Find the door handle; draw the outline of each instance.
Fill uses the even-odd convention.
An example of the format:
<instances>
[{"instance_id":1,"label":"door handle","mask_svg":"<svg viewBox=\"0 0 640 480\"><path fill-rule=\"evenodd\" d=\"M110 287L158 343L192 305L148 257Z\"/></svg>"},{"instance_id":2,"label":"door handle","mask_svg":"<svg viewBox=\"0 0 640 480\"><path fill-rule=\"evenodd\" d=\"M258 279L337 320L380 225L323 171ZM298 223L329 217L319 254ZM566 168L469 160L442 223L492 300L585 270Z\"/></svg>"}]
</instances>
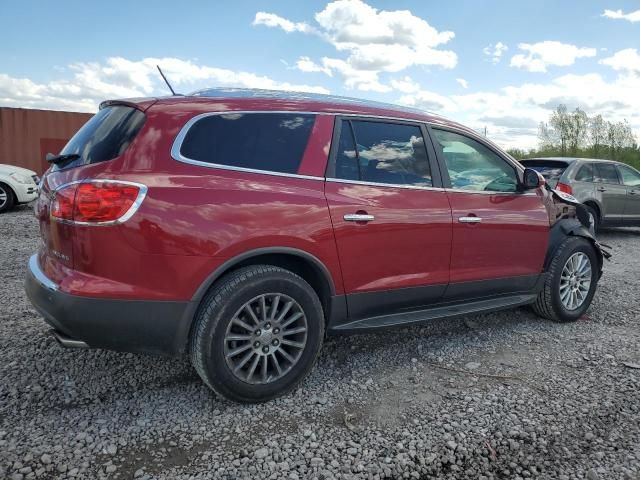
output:
<instances>
[{"instance_id":1,"label":"door handle","mask_svg":"<svg viewBox=\"0 0 640 480\"><path fill-rule=\"evenodd\" d=\"M633 190L632 190L628 192L631 195L637 195L638 193L637 191Z\"/></svg>"},{"instance_id":2,"label":"door handle","mask_svg":"<svg viewBox=\"0 0 640 480\"><path fill-rule=\"evenodd\" d=\"M606 188L600 187L597 189L599 192L605 192L606 190Z\"/></svg>"},{"instance_id":3,"label":"door handle","mask_svg":"<svg viewBox=\"0 0 640 480\"><path fill-rule=\"evenodd\" d=\"M478 223L482 222L482 218L475 216L464 216L458 218L459 223Z\"/></svg>"},{"instance_id":4,"label":"door handle","mask_svg":"<svg viewBox=\"0 0 640 480\"><path fill-rule=\"evenodd\" d=\"M368 214L361 214L355 213L357 214L345 214L343 218L345 221L356 222L369 222L374 220L376 218L372 215Z\"/></svg>"}]
</instances>

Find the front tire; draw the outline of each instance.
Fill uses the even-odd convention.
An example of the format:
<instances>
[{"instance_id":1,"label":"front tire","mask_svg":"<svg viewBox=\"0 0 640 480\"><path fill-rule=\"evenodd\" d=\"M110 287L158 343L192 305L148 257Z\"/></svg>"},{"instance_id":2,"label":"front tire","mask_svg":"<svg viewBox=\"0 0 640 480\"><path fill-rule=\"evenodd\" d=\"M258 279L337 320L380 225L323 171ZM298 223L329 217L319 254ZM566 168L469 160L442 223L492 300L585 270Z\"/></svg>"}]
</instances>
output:
<instances>
[{"instance_id":1,"label":"front tire","mask_svg":"<svg viewBox=\"0 0 640 480\"><path fill-rule=\"evenodd\" d=\"M12 209L15 204L15 196L13 190L7 185L3 183L0 183L0 213L3 213Z\"/></svg>"},{"instance_id":2,"label":"front tire","mask_svg":"<svg viewBox=\"0 0 640 480\"><path fill-rule=\"evenodd\" d=\"M324 333L324 318L321 304L316 293L306 281L294 273L278 267L266 265L256 265L241 268L223 277L205 297L196 317L190 348L192 364L204 382L218 395L230 400L244 403L263 402L283 395L291 390L309 373L319 353Z\"/></svg>"},{"instance_id":3,"label":"front tire","mask_svg":"<svg viewBox=\"0 0 640 480\"><path fill-rule=\"evenodd\" d=\"M558 322L570 322L578 320L588 309L594 296L597 285L599 268L598 261L593 245L585 238L570 236L559 247L551 263L544 286L533 306L534 311L540 316Z\"/></svg>"}]
</instances>

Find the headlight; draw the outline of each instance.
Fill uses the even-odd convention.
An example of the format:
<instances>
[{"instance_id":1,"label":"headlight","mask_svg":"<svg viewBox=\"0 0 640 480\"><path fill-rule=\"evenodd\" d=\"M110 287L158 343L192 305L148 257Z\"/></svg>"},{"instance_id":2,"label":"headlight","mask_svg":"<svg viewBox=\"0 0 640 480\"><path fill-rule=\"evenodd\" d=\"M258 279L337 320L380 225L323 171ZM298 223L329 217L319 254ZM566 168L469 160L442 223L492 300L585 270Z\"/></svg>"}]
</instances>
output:
<instances>
[{"instance_id":1,"label":"headlight","mask_svg":"<svg viewBox=\"0 0 640 480\"><path fill-rule=\"evenodd\" d=\"M24 184L31 184L33 180L29 177L15 172L10 174L11 177L19 183Z\"/></svg>"}]
</instances>

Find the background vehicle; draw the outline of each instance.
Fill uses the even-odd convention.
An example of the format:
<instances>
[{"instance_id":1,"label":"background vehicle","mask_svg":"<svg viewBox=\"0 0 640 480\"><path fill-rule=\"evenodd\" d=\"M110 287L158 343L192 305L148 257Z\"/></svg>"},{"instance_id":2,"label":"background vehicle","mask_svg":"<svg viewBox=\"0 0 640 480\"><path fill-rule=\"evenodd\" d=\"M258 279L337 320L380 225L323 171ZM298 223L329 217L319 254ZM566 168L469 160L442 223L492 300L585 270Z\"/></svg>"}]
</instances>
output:
<instances>
[{"instance_id":1,"label":"background vehicle","mask_svg":"<svg viewBox=\"0 0 640 480\"><path fill-rule=\"evenodd\" d=\"M39 178L36 173L30 170L10 165L0 164L0 213L7 211L19 204L27 203L36 199L38 195L38 188Z\"/></svg>"},{"instance_id":2,"label":"background vehicle","mask_svg":"<svg viewBox=\"0 0 640 480\"><path fill-rule=\"evenodd\" d=\"M588 208L590 213L594 220L594 228L610 226L640 226L640 172L628 165L613 161L605 160L575 158L553 157L520 160L520 163L526 167L534 169L541 173L552 187L571 194Z\"/></svg>"},{"instance_id":3,"label":"background vehicle","mask_svg":"<svg viewBox=\"0 0 640 480\"><path fill-rule=\"evenodd\" d=\"M588 309L601 273L602 255L595 240L575 215L575 208L541 186L544 179L533 170L524 170L517 162L468 128L436 116L392 106L334 97L258 91L212 89L184 97L106 102L61 152L45 179L36 210L43 237L42 249L30 259L25 290L63 345L173 354L189 353L199 375L216 393L237 401L264 401L292 389L311 369L325 335L356 332L530 304L540 315L558 321L574 321Z\"/></svg>"}]
</instances>

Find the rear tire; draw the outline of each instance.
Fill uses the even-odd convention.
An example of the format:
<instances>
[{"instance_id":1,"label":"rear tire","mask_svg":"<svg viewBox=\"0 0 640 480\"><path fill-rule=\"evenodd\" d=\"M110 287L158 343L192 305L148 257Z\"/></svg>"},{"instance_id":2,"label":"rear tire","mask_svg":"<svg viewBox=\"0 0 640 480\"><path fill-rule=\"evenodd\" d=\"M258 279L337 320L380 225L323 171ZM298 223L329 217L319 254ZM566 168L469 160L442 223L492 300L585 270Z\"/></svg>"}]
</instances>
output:
<instances>
[{"instance_id":1,"label":"rear tire","mask_svg":"<svg viewBox=\"0 0 640 480\"><path fill-rule=\"evenodd\" d=\"M7 185L3 183L0 183L0 214L10 210L14 207L15 203L15 195L12 189Z\"/></svg>"},{"instance_id":2,"label":"rear tire","mask_svg":"<svg viewBox=\"0 0 640 480\"><path fill-rule=\"evenodd\" d=\"M588 204L584 204L585 209L586 208L590 218L590 229L594 234L597 233L600 227L600 217L597 209Z\"/></svg>"},{"instance_id":3,"label":"rear tire","mask_svg":"<svg viewBox=\"0 0 640 480\"><path fill-rule=\"evenodd\" d=\"M309 373L319 353L324 333L324 318L321 304L316 293L306 281L294 273L278 267L266 265L256 265L241 268L223 277L204 298L196 317L190 347L191 361L203 381L218 395L230 400L244 403L263 402L281 396L293 389Z\"/></svg>"},{"instance_id":4,"label":"rear tire","mask_svg":"<svg viewBox=\"0 0 640 480\"><path fill-rule=\"evenodd\" d=\"M599 268L598 261L593 245L585 238L570 236L559 247L551 263L544 286L536 301L532 306L537 315L558 322L570 322L578 320L588 309L594 296L597 285Z\"/></svg>"}]
</instances>

